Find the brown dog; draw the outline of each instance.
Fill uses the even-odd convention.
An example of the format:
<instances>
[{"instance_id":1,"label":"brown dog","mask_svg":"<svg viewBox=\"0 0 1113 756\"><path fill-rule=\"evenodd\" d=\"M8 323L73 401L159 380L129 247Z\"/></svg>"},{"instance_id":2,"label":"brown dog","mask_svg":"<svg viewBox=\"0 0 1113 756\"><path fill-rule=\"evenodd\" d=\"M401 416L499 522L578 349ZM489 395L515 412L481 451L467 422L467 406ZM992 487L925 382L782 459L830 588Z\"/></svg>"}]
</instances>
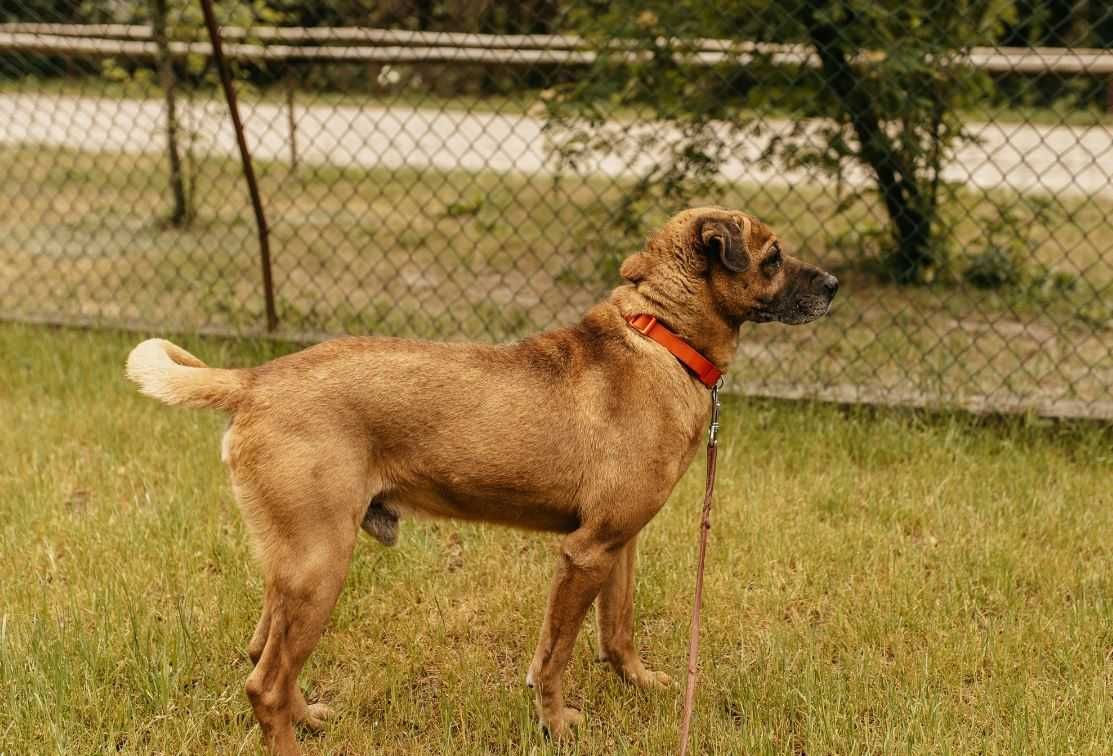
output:
<instances>
[{"instance_id":1,"label":"brown dog","mask_svg":"<svg viewBox=\"0 0 1113 756\"><path fill-rule=\"evenodd\" d=\"M624 679L639 686L663 686L669 677L645 668L632 641L635 537L664 503L700 445L709 416L708 390L664 347L630 327L625 316L651 314L722 370L731 362L743 321L803 323L825 315L839 286L835 277L783 254L770 228L740 212L705 207L681 212L620 267L626 281L577 324L507 345L429 343L385 338L339 338L251 369L214 369L168 341L145 340L128 357L127 374L147 394L170 404L220 408L233 415L221 449L264 573L264 608L248 652L256 665L245 686L270 751L296 755L295 721L317 728L330 712L320 704L308 705L297 685L298 674L317 642L342 587L361 522L386 518L382 540L391 540L390 519L410 512L565 533L539 642L527 675L542 724L554 738L564 736L581 715L563 703L562 675L586 612L596 597L600 653Z\"/></svg>"}]
</instances>

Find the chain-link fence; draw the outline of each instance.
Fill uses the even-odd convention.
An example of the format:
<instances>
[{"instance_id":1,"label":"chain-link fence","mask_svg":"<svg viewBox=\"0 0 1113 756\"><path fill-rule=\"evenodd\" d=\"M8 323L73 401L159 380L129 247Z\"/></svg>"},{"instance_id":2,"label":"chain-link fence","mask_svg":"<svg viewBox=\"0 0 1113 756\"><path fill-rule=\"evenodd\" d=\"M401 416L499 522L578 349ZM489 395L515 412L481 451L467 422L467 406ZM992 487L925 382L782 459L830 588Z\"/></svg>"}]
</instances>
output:
<instances>
[{"instance_id":1,"label":"chain-link fence","mask_svg":"<svg viewBox=\"0 0 1113 756\"><path fill-rule=\"evenodd\" d=\"M788 3L597 3L580 0L355 3L221 3L217 8L268 222L273 286L265 292L256 226L199 7L194 0L122 0L101 5L52 0L0 0L0 316L7 319L252 334L267 332L266 301L272 297L279 336L305 338L344 332L439 338L509 339L574 320L618 281L618 262L673 210L705 202L746 209L775 228L793 252L836 271L844 285L831 316L808 327L747 326L733 371L736 387L755 394L1036 411L1060 415L1113 417L1113 14L1107 3L811 0Z\"/></svg>"}]
</instances>

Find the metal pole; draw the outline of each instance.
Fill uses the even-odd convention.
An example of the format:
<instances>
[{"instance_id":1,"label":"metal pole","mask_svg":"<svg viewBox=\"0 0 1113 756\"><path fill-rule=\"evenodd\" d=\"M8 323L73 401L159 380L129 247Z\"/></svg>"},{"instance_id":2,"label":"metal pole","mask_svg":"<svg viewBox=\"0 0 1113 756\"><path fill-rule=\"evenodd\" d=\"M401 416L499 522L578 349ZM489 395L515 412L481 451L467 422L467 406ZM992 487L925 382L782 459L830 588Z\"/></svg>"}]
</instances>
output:
<instances>
[{"instance_id":1,"label":"metal pole","mask_svg":"<svg viewBox=\"0 0 1113 756\"><path fill-rule=\"evenodd\" d=\"M235 131L245 179L248 185L258 232L264 292L267 330L272 331L276 329L278 321L275 307L267 224L256 179L238 110L235 92L223 55L220 34L212 8L212 0L200 0L212 48L212 55L220 76L223 89Z\"/></svg>"}]
</instances>

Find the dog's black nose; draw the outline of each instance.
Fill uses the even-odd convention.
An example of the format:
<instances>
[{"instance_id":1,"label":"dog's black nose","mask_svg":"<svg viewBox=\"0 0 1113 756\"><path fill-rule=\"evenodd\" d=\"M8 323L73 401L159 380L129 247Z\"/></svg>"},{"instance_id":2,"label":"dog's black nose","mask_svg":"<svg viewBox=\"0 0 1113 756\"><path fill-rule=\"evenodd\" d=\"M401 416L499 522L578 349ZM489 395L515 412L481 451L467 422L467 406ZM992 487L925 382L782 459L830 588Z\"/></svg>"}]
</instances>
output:
<instances>
[{"instance_id":1,"label":"dog's black nose","mask_svg":"<svg viewBox=\"0 0 1113 756\"><path fill-rule=\"evenodd\" d=\"M829 297L833 298L839 289L839 281L834 275L826 274L822 284Z\"/></svg>"}]
</instances>

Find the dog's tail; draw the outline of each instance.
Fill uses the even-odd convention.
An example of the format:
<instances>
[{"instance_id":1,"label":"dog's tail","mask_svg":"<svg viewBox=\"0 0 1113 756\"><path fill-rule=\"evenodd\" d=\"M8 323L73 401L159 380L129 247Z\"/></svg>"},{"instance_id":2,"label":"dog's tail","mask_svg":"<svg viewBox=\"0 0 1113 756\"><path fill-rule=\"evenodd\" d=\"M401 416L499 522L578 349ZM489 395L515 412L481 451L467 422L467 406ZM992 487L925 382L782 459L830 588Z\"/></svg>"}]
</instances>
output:
<instances>
[{"instance_id":1,"label":"dog's tail","mask_svg":"<svg viewBox=\"0 0 1113 756\"><path fill-rule=\"evenodd\" d=\"M162 339L149 339L136 346L127 357L126 376L138 385L140 392L170 405L217 408L233 411L244 396L246 389L246 374L240 370L211 368L192 354L170 342Z\"/></svg>"}]
</instances>

